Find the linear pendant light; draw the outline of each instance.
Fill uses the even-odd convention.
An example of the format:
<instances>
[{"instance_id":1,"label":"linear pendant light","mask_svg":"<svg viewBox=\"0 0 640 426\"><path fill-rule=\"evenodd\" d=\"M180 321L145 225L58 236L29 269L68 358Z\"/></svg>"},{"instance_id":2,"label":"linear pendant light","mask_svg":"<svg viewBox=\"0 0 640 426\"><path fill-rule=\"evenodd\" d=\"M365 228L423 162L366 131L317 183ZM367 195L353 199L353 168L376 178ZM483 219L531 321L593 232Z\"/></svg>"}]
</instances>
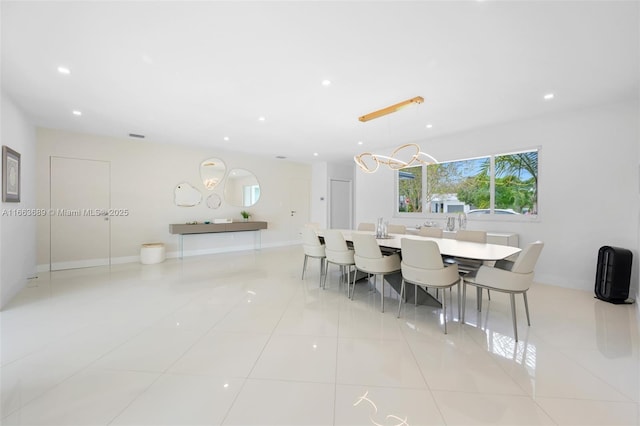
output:
<instances>
[{"instance_id":1,"label":"linear pendant light","mask_svg":"<svg viewBox=\"0 0 640 426\"><path fill-rule=\"evenodd\" d=\"M359 121L364 122L395 112L396 112L405 107L412 104L420 104L424 102L424 98L420 96L415 97L396 104L387 107L367 114L359 117Z\"/></svg>"}]
</instances>

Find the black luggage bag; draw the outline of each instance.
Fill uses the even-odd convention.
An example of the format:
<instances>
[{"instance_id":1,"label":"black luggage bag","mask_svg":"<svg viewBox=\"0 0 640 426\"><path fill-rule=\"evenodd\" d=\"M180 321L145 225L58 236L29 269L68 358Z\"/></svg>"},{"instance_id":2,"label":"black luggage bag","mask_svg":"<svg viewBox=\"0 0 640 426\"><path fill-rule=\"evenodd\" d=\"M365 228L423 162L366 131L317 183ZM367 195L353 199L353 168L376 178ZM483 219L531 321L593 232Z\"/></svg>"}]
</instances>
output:
<instances>
[{"instance_id":1,"label":"black luggage bag","mask_svg":"<svg viewBox=\"0 0 640 426\"><path fill-rule=\"evenodd\" d=\"M629 292L632 262L632 252L627 249L616 247L604 246L599 249L595 285L595 297L608 302L616 304L633 303L633 299L629 299Z\"/></svg>"}]
</instances>

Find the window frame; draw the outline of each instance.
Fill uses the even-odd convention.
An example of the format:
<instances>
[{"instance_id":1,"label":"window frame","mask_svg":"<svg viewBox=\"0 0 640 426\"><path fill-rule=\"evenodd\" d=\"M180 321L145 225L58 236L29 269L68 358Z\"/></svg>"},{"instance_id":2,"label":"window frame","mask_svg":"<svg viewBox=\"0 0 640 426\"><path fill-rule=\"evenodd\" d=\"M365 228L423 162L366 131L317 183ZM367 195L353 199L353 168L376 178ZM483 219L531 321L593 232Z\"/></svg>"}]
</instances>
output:
<instances>
[{"instance_id":1,"label":"window frame","mask_svg":"<svg viewBox=\"0 0 640 426\"><path fill-rule=\"evenodd\" d=\"M540 190L541 184L540 163L542 150L541 146L536 146L510 151L506 151L495 152L488 154L459 159L454 159L443 161L442 163L465 161L489 157L490 177L490 214L468 215L466 219L470 221L503 222L536 222L541 220L541 197ZM537 191L537 215L525 215L495 214L495 157L511 155L528 152L536 151L538 156ZM426 165L422 165L422 212L416 213L399 211L399 170L394 172L394 218L430 220L442 220L452 215L457 215L457 213L428 213L426 204L427 180Z\"/></svg>"}]
</instances>

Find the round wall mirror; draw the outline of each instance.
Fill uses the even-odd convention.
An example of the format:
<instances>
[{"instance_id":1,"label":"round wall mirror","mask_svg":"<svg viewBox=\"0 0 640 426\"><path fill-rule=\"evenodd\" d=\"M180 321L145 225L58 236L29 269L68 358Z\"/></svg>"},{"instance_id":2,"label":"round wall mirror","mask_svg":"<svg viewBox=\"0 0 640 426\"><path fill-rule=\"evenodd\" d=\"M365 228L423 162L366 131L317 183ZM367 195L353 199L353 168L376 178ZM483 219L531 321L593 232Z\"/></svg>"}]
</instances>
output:
<instances>
[{"instance_id":1,"label":"round wall mirror","mask_svg":"<svg viewBox=\"0 0 640 426\"><path fill-rule=\"evenodd\" d=\"M224 191L225 200L231 205L239 207L250 207L257 203L260 197L260 186L258 180L252 172L242 169L233 169L230 170L226 180Z\"/></svg>"},{"instance_id":2,"label":"round wall mirror","mask_svg":"<svg viewBox=\"0 0 640 426\"><path fill-rule=\"evenodd\" d=\"M224 163L221 159L217 158L210 158L203 161L200 166L200 174L202 181L204 185L207 190L212 190L221 182L225 175L226 167Z\"/></svg>"},{"instance_id":3,"label":"round wall mirror","mask_svg":"<svg viewBox=\"0 0 640 426\"><path fill-rule=\"evenodd\" d=\"M185 207L190 207L198 205L202 199L202 195L200 191L188 183L184 182L177 185L174 191L174 202L176 206Z\"/></svg>"},{"instance_id":4,"label":"round wall mirror","mask_svg":"<svg viewBox=\"0 0 640 426\"><path fill-rule=\"evenodd\" d=\"M208 196L206 202L208 208L215 209L216 209L220 207L222 201L219 195L215 193L214 193Z\"/></svg>"}]
</instances>

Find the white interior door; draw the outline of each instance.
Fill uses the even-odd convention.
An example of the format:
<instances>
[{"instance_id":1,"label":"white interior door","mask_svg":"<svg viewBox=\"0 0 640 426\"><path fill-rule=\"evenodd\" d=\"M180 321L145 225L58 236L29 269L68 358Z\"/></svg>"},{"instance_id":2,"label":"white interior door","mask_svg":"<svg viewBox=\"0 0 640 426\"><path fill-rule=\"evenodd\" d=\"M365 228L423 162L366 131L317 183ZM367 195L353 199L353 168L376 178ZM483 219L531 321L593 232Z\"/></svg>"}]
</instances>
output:
<instances>
[{"instance_id":1,"label":"white interior door","mask_svg":"<svg viewBox=\"0 0 640 426\"><path fill-rule=\"evenodd\" d=\"M110 223L108 212L110 205L110 162L104 161L57 157L50 157L50 206L52 213L50 217L50 269L55 270L104 265L110 265Z\"/></svg>"},{"instance_id":2,"label":"white interior door","mask_svg":"<svg viewBox=\"0 0 640 426\"><path fill-rule=\"evenodd\" d=\"M290 216L289 227L289 238L293 241L297 241L301 239L299 232L300 228L310 221L310 181L303 179L293 179L288 182L289 194L289 204L290 208L289 212Z\"/></svg>"},{"instance_id":3,"label":"white interior door","mask_svg":"<svg viewBox=\"0 0 640 426\"><path fill-rule=\"evenodd\" d=\"M352 229L352 182L345 180L336 180L330 179L330 208L329 227L335 229Z\"/></svg>"}]
</instances>

